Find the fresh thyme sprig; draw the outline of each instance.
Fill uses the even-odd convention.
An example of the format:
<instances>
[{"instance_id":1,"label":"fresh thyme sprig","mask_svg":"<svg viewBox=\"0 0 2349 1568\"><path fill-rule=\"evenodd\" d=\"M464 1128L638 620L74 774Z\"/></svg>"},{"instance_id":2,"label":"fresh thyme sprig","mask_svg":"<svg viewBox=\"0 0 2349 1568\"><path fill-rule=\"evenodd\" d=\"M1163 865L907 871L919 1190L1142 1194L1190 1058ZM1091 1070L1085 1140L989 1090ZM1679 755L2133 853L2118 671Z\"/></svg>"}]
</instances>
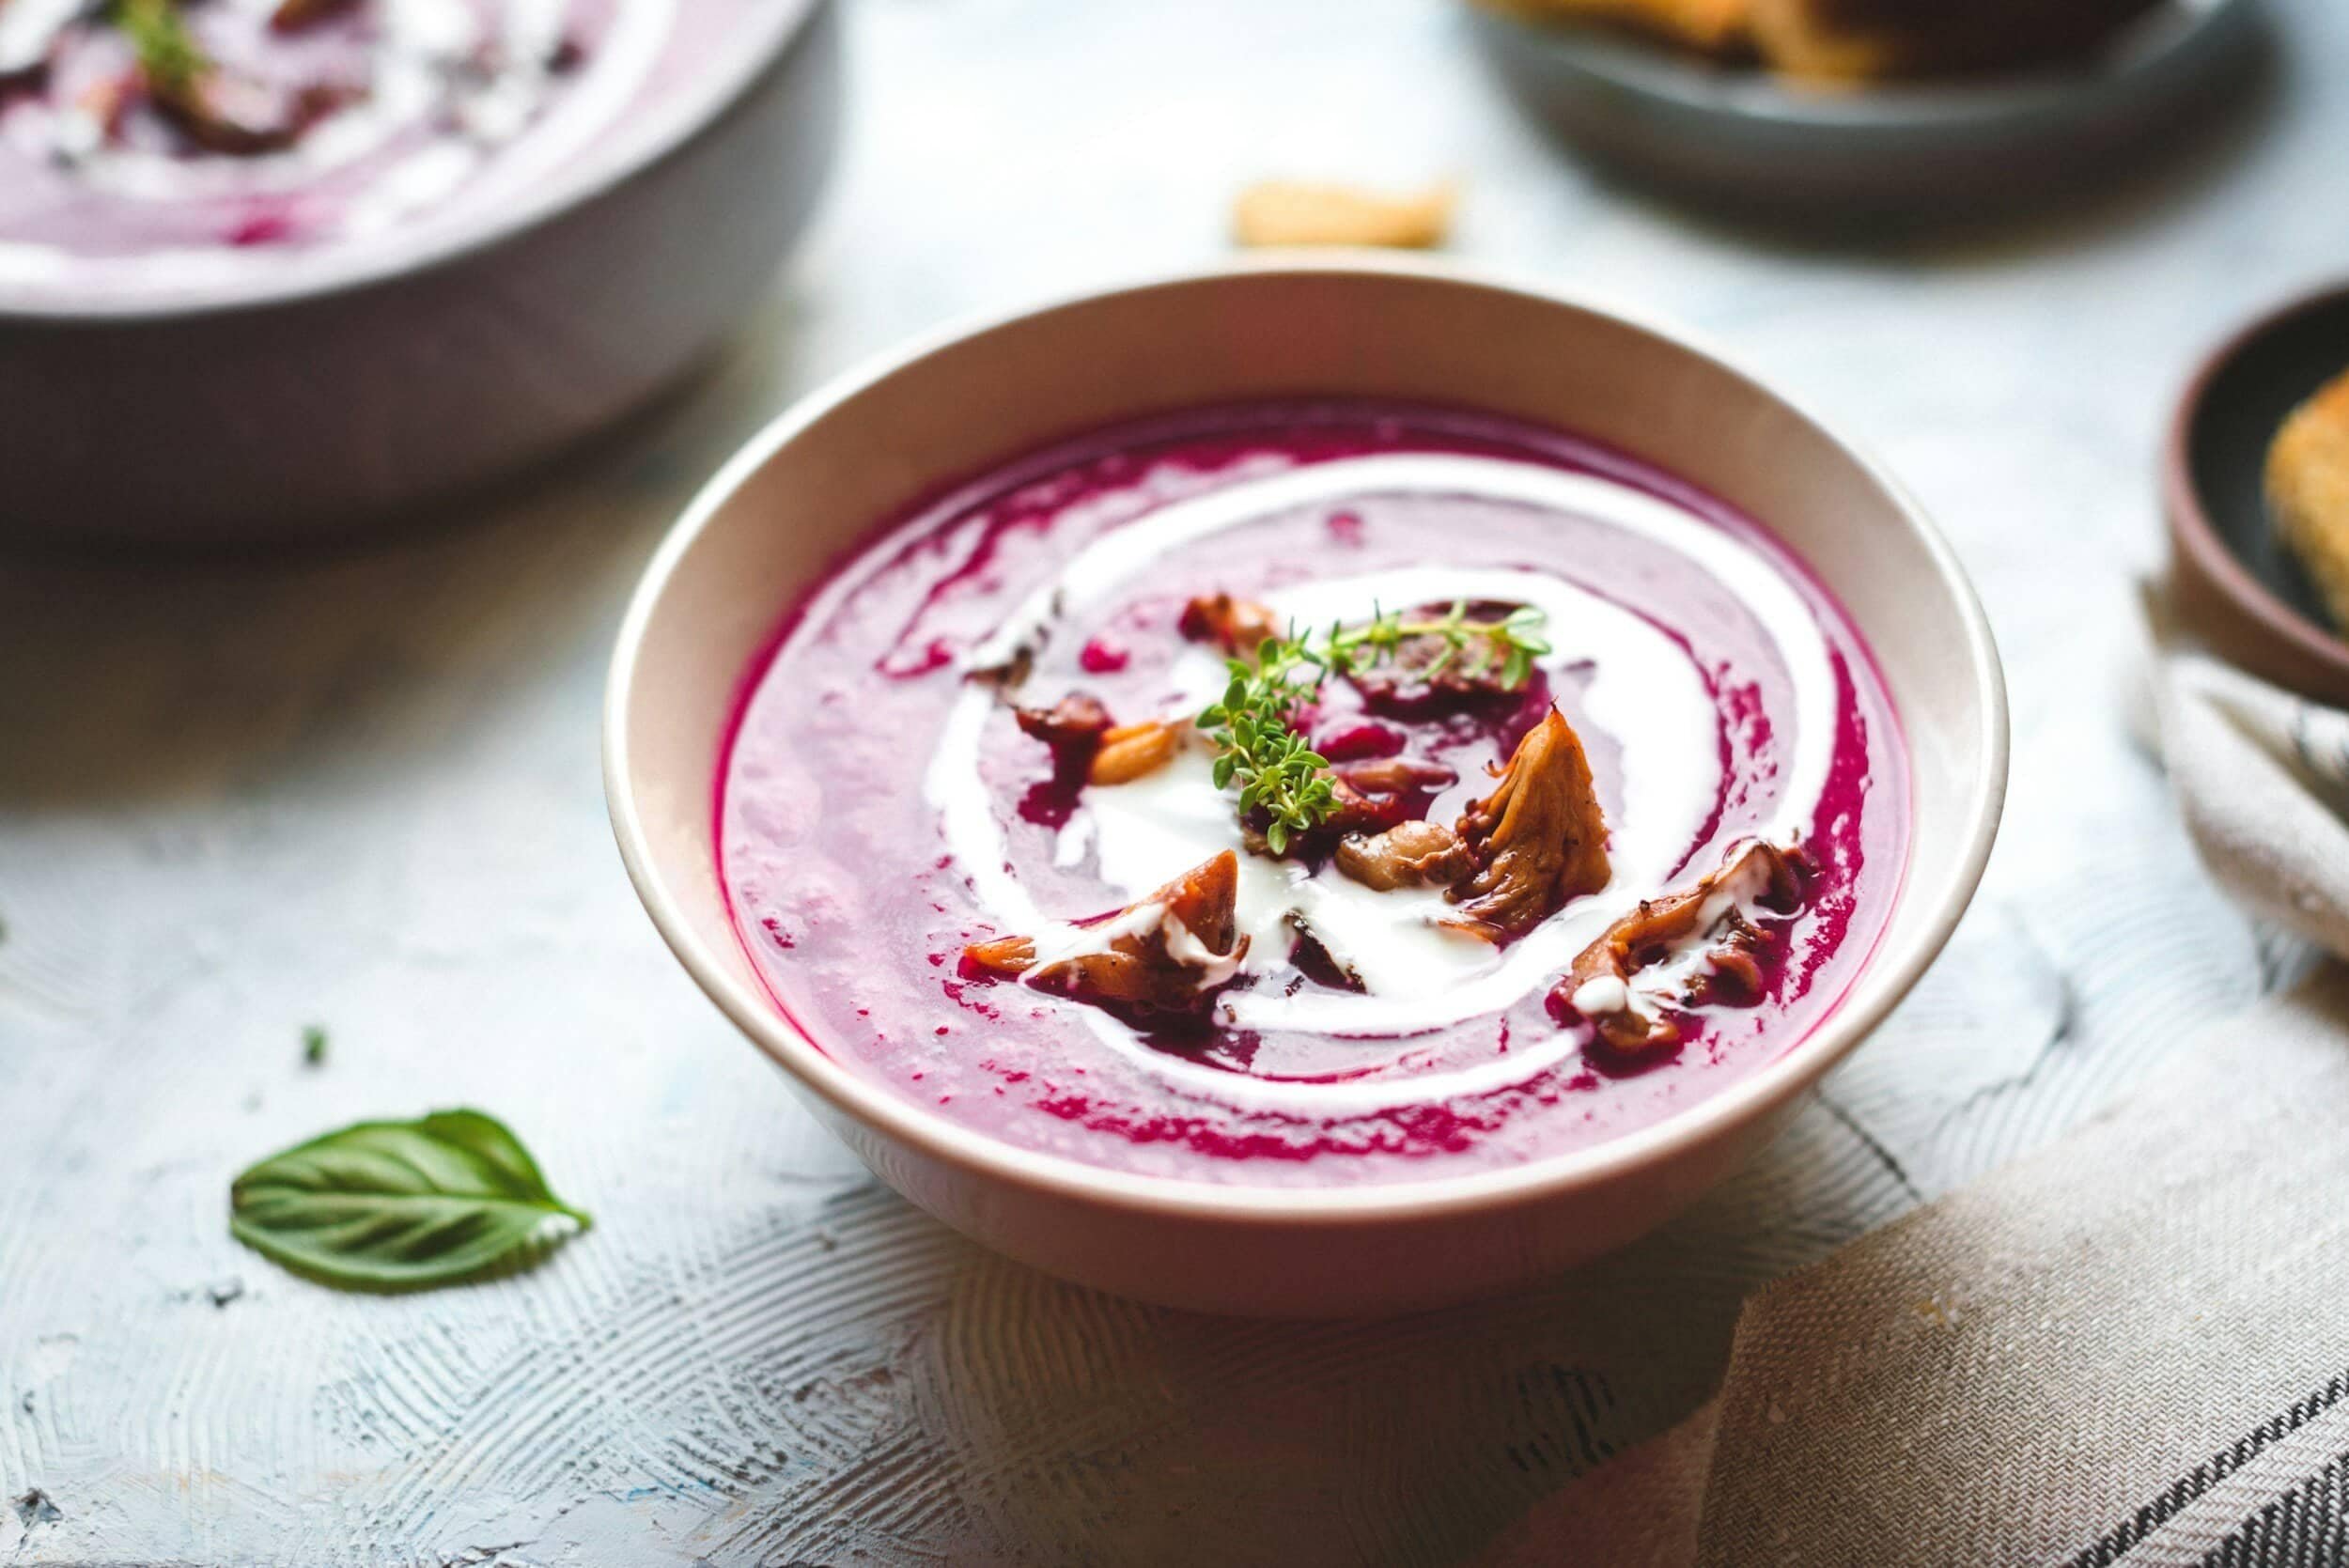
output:
<instances>
[{"instance_id":1,"label":"fresh thyme sprig","mask_svg":"<svg viewBox=\"0 0 2349 1568\"><path fill-rule=\"evenodd\" d=\"M1443 640L1436 658L1416 673L1430 681L1462 660L1470 679L1495 675L1502 689L1514 690L1530 676L1534 660L1550 649L1538 633L1545 617L1536 607L1519 606L1499 620L1471 620L1464 603L1455 603L1443 617L1414 619L1375 610L1372 620L1360 626L1334 625L1321 640L1296 634L1265 640L1253 663L1237 658L1227 660L1230 678L1221 699L1200 713L1197 722L1218 749L1212 775L1219 789L1238 784L1240 814L1265 813L1265 842L1276 856L1284 853L1292 838L1326 821L1338 803L1328 764L1291 725L1299 710L1331 675L1349 675L1391 661L1408 642L1431 637Z\"/></svg>"},{"instance_id":2,"label":"fresh thyme sprig","mask_svg":"<svg viewBox=\"0 0 2349 1568\"><path fill-rule=\"evenodd\" d=\"M1264 838L1276 856L1285 852L1292 833L1308 831L1328 816L1337 803L1327 759L1315 753L1289 722L1307 695L1319 685L1319 676L1303 685L1294 680L1295 672L1308 663L1297 639L1267 639L1254 666L1236 658L1227 661L1231 676L1221 701L1202 712L1197 721L1218 750L1211 775L1218 789L1239 784L1239 811L1244 816L1261 808L1268 817Z\"/></svg>"},{"instance_id":3,"label":"fresh thyme sprig","mask_svg":"<svg viewBox=\"0 0 2349 1568\"><path fill-rule=\"evenodd\" d=\"M165 98L187 93L210 69L210 60L187 25L175 0L115 0L110 11L114 23L132 42L142 73L151 92Z\"/></svg>"},{"instance_id":4,"label":"fresh thyme sprig","mask_svg":"<svg viewBox=\"0 0 2349 1568\"><path fill-rule=\"evenodd\" d=\"M1407 621L1399 613L1375 613L1372 620L1360 627L1333 626L1324 649L1317 655L1309 648L1306 657L1331 674L1345 675L1387 661L1408 642L1427 637L1440 638L1445 644L1431 662L1417 672L1422 680L1432 681L1465 655L1467 677L1477 679L1493 674L1497 662L1501 687L1513 691L1530 676L1534 659L1550 651L1550 644L1537 635L1546 619L1542 610L1521 605L1498 621L1470 620L1462 602L1455 602L1444 617Z\"/></svg>"}]
</instances>

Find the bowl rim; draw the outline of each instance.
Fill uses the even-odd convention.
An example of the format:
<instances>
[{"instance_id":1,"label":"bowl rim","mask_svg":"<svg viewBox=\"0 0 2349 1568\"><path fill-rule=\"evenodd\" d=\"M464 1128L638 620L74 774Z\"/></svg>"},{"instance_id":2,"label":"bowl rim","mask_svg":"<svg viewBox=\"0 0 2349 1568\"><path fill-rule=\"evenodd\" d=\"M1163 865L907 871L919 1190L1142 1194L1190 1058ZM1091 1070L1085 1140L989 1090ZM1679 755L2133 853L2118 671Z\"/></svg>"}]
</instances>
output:
<instances>
[{"instance_id":1,"label":"bowl rim","mask_svg":"<svg viewBox=\"0 0 2349 1568\"><path fill-rule=\"evenodd\" d=\"M74 295L53 301L0 288L0 330L37 328L69 330L216 318L334 299L384 285L420 279L454 269L542 229L677 158L744 99L767 69L800 44L833 0L778 0L764 32L744 48L712 49L718 67L676 95L656 126L618 158L599 161L587 152L568 175L560 170L511 202L443 229L395 226L374 242L331 247L290 277L272 277L267 270L184 293L110 300Z\"/></svg>"},{"instance_id":2,"label":"bowl rim","mask_svg":"<svg viewBox=\"0 0 2349 1568\"><path fill-rule=\"evenodd\" d=\"M1855 90L1791 85L1758 66L1720 66L1635 37L1556 25L1478 4L1476 19L1507 30L1515 47L1541 50L1595 81L1652 101L1750 125L1858 134L1892 131L1960 132L2006 125L2080 105L2082 92L2137 82L2205 45L2215 32L2248 15L2249 0L2163 0L2162 8L2125 24L2112 42L2118 46L2090 72L2030 70L1968 78L1866 84Z\"/></svg>"},{"instance_id":3,"label":"bowl rim","mask_svg":"<svg viewBox=\"0 0 2349 1568\"><path fill-rule=\"evenodd\" d=\"M2195 435L2216 382L2253 344L2285 329L2303 317L2349 305L2349 281L2335 281L2288 298L2229 334L2201 359L2174 406L2164 441L2161 459L2164 509L2173 545L2203 580L2248 619L2243 630L2285 644L2294 662L2320 666L2337 685L2349 689L2349 645L2271 589L2238 557L2214 520L2196 475L2192 451Z\"/></svg>"},{"instance_id":4,"label":"bowl rim","mask_svg":"<svg viewBox=\"0 0 2349 1568\"><path fill-rule=\"evenodd\" d=\"M972 314L857 364L800 398L747 442L696 493L651 557L621 623L607 680L602 752L608 807L622 860L654 925L705 994L761 1049L840 1113L942 1164L1065 1199L1173 1218L1251 1223L1378 1224L1522 1204L1605 1182L1761 1120L1804 1092L1872 1032L1937 957L1977 889L2002 812L2008 771L2008 708L2000 661L1980 601L1948 541L1890 474L1802 406L1682 331L1633 307L1488 268L1380 254L1265 255L1050 297L1041 303ZM965 338L1057 311L1118 298L1270 273L1299 277L1392 277L1512 294L1535 306L1563 306L1626 323L1739 378L1811 423L1887 493L1921 544L1965 628L1963 657L1979 698L1980 767L1964 798L1961 843L1952 874L1906 955L1872 954L1844 1001L1777 1061L1679 1113L1617 1139L1495 1170L1338 1187L1275 1188L1133 1173L1019 1147L927 1111L834 1061L770 999L736 980L703 945L656 867L628 771L632 742L628 715L640 646L672 577L706 528L776 452L848 398ZM1897 898L1937 894L1916 885L1910 864Z\"/></svg>"}]
</instances>

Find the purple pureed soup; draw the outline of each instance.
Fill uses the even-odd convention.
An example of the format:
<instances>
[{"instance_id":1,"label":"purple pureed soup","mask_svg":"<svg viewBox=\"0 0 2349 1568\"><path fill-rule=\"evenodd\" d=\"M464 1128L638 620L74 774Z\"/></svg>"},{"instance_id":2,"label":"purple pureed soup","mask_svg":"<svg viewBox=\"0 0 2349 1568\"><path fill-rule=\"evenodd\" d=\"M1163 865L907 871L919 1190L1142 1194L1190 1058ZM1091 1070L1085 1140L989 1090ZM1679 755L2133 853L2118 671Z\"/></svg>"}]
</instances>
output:
<instances>
[{"instance_id":1,"label":"purple pureed soup","mask_svg":"<svg viewBox=\"0 0 2349 1568\"><path fill-rule=\"evenodd\" d=\"M1780 1058L1832 1012L1880 938L1904 876L1909 829L1907 759L1892 706L1865 644L1828 594L1779 540L1717 499L1586 440L1458 411L1334 402L1220 409L1100 431L1011 463L883 526L799 604L754 671L720 768L719 865L741 941L779 1008L831 1057L916 1107L1015 1146L1128 1172L1263 1187L1392 1182L1489 1170L1586 1148L1673 1116Z\"/></svg>"},{"instance_id":2,"label":"purple pureed soup","mask_svg":"<svg viewBox=\"0 0 2349 1568\"><path fill-rule=\"evenodd\" d=\"M730 70L746 42L763 38L791 0L7 0L0 4L0 304L107 306L198 298L283 285L359 246L371 250L513 210L549 187L626 157L701 84Z\"/></svg>"}]
</instances>

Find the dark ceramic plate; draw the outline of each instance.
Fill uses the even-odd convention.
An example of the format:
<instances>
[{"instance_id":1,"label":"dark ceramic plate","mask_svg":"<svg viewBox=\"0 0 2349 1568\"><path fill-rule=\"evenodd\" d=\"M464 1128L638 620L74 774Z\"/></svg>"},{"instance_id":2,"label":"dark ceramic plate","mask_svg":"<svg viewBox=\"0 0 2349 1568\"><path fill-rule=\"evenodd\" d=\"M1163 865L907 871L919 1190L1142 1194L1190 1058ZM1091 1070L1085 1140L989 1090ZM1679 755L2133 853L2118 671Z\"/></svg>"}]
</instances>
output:
<instances>
[{"instance_id":1,"label":"dark ceramic plate","mask_svg":"<svg viewBox=\"0 0 2349 1568\"><path fill-rule=\"evenodd\" d=\"M2188 386L2173 422L2165 478L2165 502L2173 543L2173 585L2197 625L2238 662L2272 680L2337 703L2349 703L2349 648L2326 629L2330 624L2308 581L2274 536L2263 492L2267 450L2285 417L2326 381L2349 369L2349 287L2338 287L2304 299L2257 321L2215 352Z\"/></svg>"},{"instance_id":2,"label":"dark ceramic plate","mask_svg":"<svg viewBox=\"0 0 2349 1568\"><path fill-rule=\"evenodd\" d=\"M2223 99L2254 51L2254 0L2168 0L2077 70L1954 83L1824 91L1786 84L1758 69L1723 67L1599 28L1542 25L1473 6L1470 23L1488 63L1530 111L1601 164L1674 193L1749 212L1918 214L2018 205L2060 190L2081 175L2137 155L2196 111Z\"/></svg>"},{"instance_id":3,"label":"dark ceramic plate","mask_svg":"<svg viewBox=\"0 0 2349 1568\"><path fill-rule=\"evenodd\" d=\"M551 456L651 397L698 360L766 287L810 210L833 150L839 101L839 23L830 0L788 0L754 37L738 38L622 151L454 231L350 247L285 276L166 303L57 304L0 295L0 538L197 544L332 537L423 512L425 503Z\"/></svg>"}]
</instances>

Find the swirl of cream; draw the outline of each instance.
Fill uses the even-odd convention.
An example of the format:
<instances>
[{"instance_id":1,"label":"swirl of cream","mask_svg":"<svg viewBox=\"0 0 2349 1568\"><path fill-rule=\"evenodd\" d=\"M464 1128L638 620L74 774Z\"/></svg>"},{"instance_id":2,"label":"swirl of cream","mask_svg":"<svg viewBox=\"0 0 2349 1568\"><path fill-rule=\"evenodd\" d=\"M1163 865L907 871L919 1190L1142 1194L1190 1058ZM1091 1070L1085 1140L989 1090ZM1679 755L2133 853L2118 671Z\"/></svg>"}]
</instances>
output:
<instances>
[{"instance_id":1,"label":"swirl of cream","mask_svg":"<svg viewBox=\"0 0 2349 1568\"><path fill-rule=\"evenodd\" d=\"M1610 807L1612 884L1602 893L1572 904L1504 951L1449 928L1439 892L1373 892L1336 873L1243 854L1238 916L1252 939L1248 968L1259 971L1285 963L1299 922L1364 982L1365 992L1234 990L1221 1005L1233 1027L1375 1039L1400 1038L1502 1010L1562 973L1578 952L1640 898L1657 893L1702 831L1719 785L1718 710L1683 645L1622 606L1554 574L1519 568L1425 567L1327 580L1268 596L1274 609L1304 625L1366 617L1375 606L1465 599L1533 604L1547 613L1548 668L1590 661L1586 717L1621 748L1624 799ZM1392 455L1334 460L1255 478L1162 507L1095 540L1029 597L970 662L995 663L1070 613L1104 603L1171 551L1291 507L1377 494L1462 494L1590 518L1675 550L1745 606L1777 646L1794 698L1776 813L1758 831L1781 843L1808 827L1827 780L1836 728L1836 687L1824 633L1811 609L1780 569L1746 542L1666 500L1607 479L1510 459L1453 455ZM1143 782L1092 793L1062 845L1064 861L1093 852L1102 881L1136 897L1240 839L1235 814L1196 748ZM1330 1084L1267 1081L1180 1061L1146 1047L1097 1009L1081 1010L1103 1040L1159 1077L1241 1108L1328 1114L1508 1087L1571 1055L1577 1038L1563 1031L1501 1059L1443 1073L1375 1075ZM1057 924L1037 909L1009 862L1003 824L979 775L980 738L995 697L975 684L957 700L925 779L948 846L984 909L1005 929L1046 932ZM1174 671L1185 700L1205 704L1224 680L1219 660L1193 652Z\"/></svg>"}]
</instances>

